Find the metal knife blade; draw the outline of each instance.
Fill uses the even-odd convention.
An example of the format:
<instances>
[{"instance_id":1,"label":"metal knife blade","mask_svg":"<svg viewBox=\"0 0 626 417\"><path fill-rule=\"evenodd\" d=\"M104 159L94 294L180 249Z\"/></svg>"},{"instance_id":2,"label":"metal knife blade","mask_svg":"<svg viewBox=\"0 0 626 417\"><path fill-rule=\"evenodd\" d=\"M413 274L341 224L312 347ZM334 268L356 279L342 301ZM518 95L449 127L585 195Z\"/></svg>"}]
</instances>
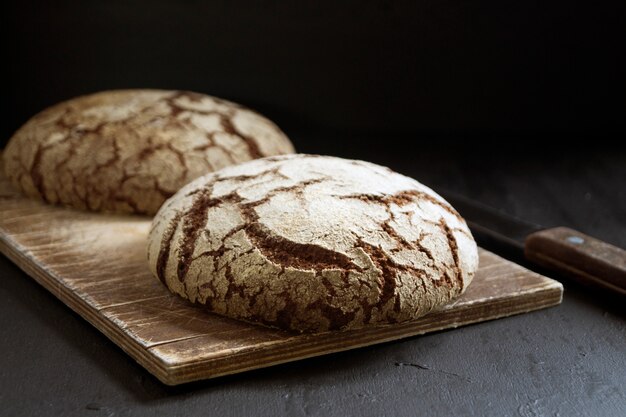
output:
<instances>
[{"instance_id":1,"label":"metal knife blade","mask_svg":"<svg viewBox=\"0 0 626 417\"><path fill-rule=\"evenodd\" d=\"M577 231L563 227L545 228L503 213L495 209L457 194L445 191L439 191L440 195L450 203L465 219L479 245L517 262L524 264L530 262L553 270L583 283L621 294L626 296L626 251Z\"/></svg>"},{"instance_id":2,"label":"metal knife blade","mask_svg":"<svg viewBox=\"0 0 626 417\"><path fill-rule=\"evenodd\" d=\"M503 213L491 207L457 194L446 191L437 192L456 209L466 221L474 237L479 245L488 249L502 251L520 258L524 258L524 243L527 236L544 228L540 226Z\"/></svg>"}]
</instances>

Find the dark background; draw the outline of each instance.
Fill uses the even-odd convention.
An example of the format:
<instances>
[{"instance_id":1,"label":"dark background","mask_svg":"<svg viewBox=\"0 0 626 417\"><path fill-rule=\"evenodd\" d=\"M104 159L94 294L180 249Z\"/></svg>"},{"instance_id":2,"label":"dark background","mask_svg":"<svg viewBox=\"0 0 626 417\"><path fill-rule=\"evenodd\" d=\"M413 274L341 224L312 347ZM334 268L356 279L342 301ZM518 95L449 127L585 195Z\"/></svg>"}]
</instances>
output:
<instances>
[{"instance_id":1,"label":"dark background","mask_svg":"<svg viewBox=\"0 0 626 417\"><path fill-rule=\"evenodd\" d=\"M0 134L5 141L32 114L60 100L104 89L142 87L193 90L227 98L254 108L274 119L300 145L299 132L320 132L317 140L325 142L327 132L339 132L348 142L352 133L387 139L385 146L403 142L416 149L425 142L496 140L517 141L549 137L551 141L576 136L609 138L626 133L626 4L622 0L592 1L411 0L323 1L314 2L153 0L131 1L45 1L3 1L2 20L5 66L8 71L1 97L4 110Z\"/></svg>"},{"instance_id":2,"label":"dark background","mask_svg":"<svg viewBox=\"0 0 626 417\"><path fill-rule=\"evenodd\" d=\"M134 87L188 89L219 96L253 107L273 119L288 133L299 151L365 159L389 166L437 189L446 188L539 224L568 226L626 248L626 14L624 1L358 1L276 2L143 0L139 1L3 2L0 21L6 77L2 94L1 144L34 113L61 100L104 89ZM626 318L624 298L611 298L550 273L566 285L562 306L443 332L172 388L162 385L110 341L2 256L0 262L0 407L6 415L123 416L183 415L394 416L434 415L509 416L623 416L626 409ZM430 368L395 366L397 362L418 364Z\"/></svg>"}]
</instances>

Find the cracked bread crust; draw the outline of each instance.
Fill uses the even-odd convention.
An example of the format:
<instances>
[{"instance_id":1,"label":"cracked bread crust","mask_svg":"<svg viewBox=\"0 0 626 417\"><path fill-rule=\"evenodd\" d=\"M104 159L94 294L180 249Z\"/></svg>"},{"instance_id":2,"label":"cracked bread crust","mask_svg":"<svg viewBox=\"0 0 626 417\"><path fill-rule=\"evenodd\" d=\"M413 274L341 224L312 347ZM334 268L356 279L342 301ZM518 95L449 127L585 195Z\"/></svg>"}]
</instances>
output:
<instances>
[{"instance_id":1,"label":"cracked bread crust","mask_svg":"<svg viewBox=\"0 0 626 417\"><path fill-rule=\"evenodd\" d=\"M192 92L156 90L113 90L75 98L55 105L34 116L13 135L3 155L6 174L26 195L54 204L61 204L81 209L122 213L155 214L162 203L185 184L201 175L235 164L266 156L294 153L293 146L283 132L273 123L259 114L233 103L209 96Z\"/></svg>"},{"instance_id":2,"label":"cracked bread crust","mask_svg":"<svg viewBox=\"0 0 626 417\"><path fill-rule=\"evenodd\" d=\"M314 155L291 155L259 159L203 176L186 186L164 204L155 218L149 235L148 258L150 269L171 291L220 315L289 330L318 332L401 322L419 317L459 296L470 283L478 266L477 247L465 222L451 206L433 191L412 179L371 163Z\"/></svg>"}]
</instances>

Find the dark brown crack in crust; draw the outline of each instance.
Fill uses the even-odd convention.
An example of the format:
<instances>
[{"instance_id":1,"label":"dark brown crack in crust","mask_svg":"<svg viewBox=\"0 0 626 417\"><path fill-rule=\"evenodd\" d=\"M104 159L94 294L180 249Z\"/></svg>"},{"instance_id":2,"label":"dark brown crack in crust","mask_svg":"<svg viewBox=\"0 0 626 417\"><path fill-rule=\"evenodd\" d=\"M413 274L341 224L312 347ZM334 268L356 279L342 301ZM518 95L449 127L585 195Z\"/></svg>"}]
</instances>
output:
<instances>
[{"instance_id":1,"label":"dark brown crack in crust","mask_svg":"<svg viewBox=\"0 0 626 417\"><path fill-rule=\"evenodd\" d=\"M3 155L6 174L16 186L29 196L50 203L97 211L146 214L154 214L165 200L170 197L185 184L202 175L231 165L266 156L293 153L293 147L288 139L275 124L254 112L236 104L206 95L183 91L143 90L117 90L98 93L73 99L50 107L32 118L13 135Z\"/></svg>"},{"instance_id":2,"label":"dark brown crack in crust","mask_svg":"<svg viewBox=\"0 0 626 417\"><path fill-rule=\"evenodd\" d=\"M448 302L462 293L470 282L477 268L477 249L465 222L450 205L430 190L413 180L376 165L328 157L294 155L261 159L226 169L194 181L169 200L156 216L149 238L149 260L152 271L172 291L216 313L239 319L295 331L322 331L347 329L412 320Z\"/></svg>"}]
</instances>

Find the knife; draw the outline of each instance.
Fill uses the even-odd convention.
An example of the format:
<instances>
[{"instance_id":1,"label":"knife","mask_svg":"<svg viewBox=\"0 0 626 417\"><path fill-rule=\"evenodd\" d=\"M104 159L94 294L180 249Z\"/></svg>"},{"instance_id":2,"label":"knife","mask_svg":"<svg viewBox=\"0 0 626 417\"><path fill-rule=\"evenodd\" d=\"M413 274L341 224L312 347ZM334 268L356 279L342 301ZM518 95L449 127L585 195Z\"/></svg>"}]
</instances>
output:
<instances>
[{"instance_id":1,"label":"knife","mask_svg":"<svg viewBox=\"0 0 626 417\"><path fill-rule=\"evenodd\" d=\"M622 249L567 227L545 228L502 213L495 209L454 193L443 191L439 193L465 218L478 244L486 248L491 249L513 260L525 260L571 278L581 283L614 292L626 296L626 251Z\"/></svg>"}]
</instances>

